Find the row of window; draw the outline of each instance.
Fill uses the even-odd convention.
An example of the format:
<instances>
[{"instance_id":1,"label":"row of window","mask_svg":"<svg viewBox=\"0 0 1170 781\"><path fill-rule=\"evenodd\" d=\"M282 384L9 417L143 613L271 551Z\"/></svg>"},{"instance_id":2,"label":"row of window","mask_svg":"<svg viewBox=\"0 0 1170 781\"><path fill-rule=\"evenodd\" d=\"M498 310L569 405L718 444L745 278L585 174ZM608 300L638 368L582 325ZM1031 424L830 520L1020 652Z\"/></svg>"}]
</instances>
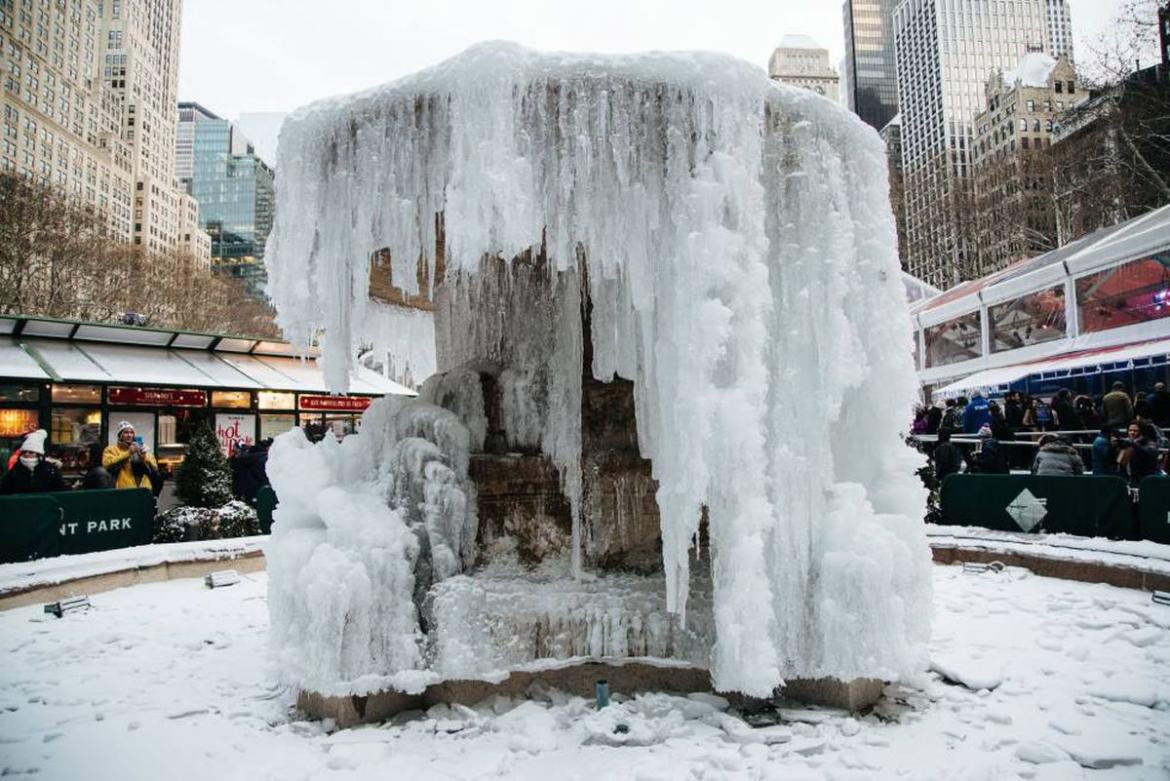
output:
<instances>
[{"instance_id":1,"label":"row of window","mask_svg":"<svg viewBox=\"0 0 1170 781\"><path fill-rule=\"evenodd\" d=\"M1159 319L1170 316L1170 269L1154 255L1077 278L1073 283L1080 334L1088 334ZM987 307L990 351L996 353L1067 337L1065 285L1059 284L1009 301ZM978 310L923 329L925 352L925 368L935 368L983 356L983 324Z\"/></svg>"}]
</instances>

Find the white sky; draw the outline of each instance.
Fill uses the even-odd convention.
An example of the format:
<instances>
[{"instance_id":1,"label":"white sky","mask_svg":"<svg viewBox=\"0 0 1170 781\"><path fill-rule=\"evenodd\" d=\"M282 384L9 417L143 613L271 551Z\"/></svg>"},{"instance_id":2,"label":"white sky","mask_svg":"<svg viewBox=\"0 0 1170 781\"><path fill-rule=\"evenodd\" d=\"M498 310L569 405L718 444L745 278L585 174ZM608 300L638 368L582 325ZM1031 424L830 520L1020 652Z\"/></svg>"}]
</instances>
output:
<instances>
[{"instance_id":1,"label":"white sky","mask_svg":"<svg viewBox=\"0 0 1170 781\"><path fill-rule=\"evenodd\" d=\"M828 49L834 66L844 56L841 0L599 0L569 3L550 0L211 0L188 0L184 3L179 97L196 101L223 117L234 118L243 112L288 111L319 98L381 84L444 59L481 40L505 39L545 50L628 52L662 49L704 49L728 53L763 66L781 37L788 33L808 33ZM1085 52L1085 42L1101 34L1121 0L1069 0L1077 48Z\"/></svg>"}]
</instances>

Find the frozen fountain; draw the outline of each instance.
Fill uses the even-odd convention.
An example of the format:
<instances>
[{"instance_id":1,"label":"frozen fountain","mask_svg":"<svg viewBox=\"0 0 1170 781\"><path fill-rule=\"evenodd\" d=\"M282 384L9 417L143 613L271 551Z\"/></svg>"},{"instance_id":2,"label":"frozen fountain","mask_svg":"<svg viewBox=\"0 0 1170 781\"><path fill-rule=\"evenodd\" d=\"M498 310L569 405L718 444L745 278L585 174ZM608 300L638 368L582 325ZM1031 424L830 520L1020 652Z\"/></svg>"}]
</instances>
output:
<instances>
[{"instance_id":1,"label":"frozen fountain","mask_svg":"<svg viewBox=\"0 0 1170 781\"><path fill-rule=\"evenodd\" d=\"M700 52L611 57L540 54L507 44L484 44L426 71L358 95L321 101L294 113L283 126L277 172L277 219L267 253L271 293L287 336L303 340L323 329L326 377L341 391L359 347L417 367L427 364L397 331L434 332L436 368L415 399L382 399L369 408L359 437L311 445L295 430L276 441L268 466L280 503L269 550L272 644L280 670L310 711L348 721L377 718L424 701L482 696L489 685L523 687L539 676L581 683L603 662L634 686L689 689L706 679L715 689L765 698L782 686L849 704L925 667L930 621L930 562L921 521L923 491L900 435L916 391L881 141L855 117L813 94L777 85L748 63Z\"/></svg>"}]
</instances>

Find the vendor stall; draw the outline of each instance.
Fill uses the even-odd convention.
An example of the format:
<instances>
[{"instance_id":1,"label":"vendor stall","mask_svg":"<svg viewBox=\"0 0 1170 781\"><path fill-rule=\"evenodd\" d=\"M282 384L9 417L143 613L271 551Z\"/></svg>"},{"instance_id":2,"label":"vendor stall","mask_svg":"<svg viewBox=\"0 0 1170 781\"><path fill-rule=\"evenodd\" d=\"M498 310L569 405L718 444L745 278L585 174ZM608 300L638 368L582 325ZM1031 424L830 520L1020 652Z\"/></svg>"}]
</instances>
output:
<instances>
[{"instance_id":1,"label":"vendor stall","mask_svg":"<svg viewBox=\"0 0 1170 781\"><path fill-rule=\"evenodd\" d=\"M43 428L49 433L48 453L61 460L67 478L79 476L78 456L85 447L114 441L119 421L129 421L167 472L181 464L192 429L203 422L211 423L226 454L237 444L249 445L299 426L308 426L315 436L328 431L340 436L356 431L360 414L374 398L389 394L414 395L414 391L360 367L350 379L349 395L330 395L313 354L300 359L285 342L26 317L0 317L0 451L12 452L30 429Z\"/></svg>"}]
</instances>

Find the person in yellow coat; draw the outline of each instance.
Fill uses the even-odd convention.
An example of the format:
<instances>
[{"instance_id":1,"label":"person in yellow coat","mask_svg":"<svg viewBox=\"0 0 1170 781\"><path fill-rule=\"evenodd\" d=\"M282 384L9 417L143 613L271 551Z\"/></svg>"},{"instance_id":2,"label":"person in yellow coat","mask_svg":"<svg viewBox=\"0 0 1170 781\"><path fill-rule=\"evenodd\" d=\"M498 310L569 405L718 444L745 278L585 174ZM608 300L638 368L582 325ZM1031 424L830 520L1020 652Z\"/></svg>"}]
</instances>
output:
<instances>
[{"instance_id":1,"label":"person in yellow coat","mask_svg":"<svg viewBox=\"0 0 1170 781\"><path fill-rule=\"evenodd\" d=\"M153 491L155 482L159 475L157 463L154 458L143 445L135 441L136 433L131 423L124 421L118 424L117 433L117 442L108 446L102 453L102 465L114 479L114 488L146 488Z\"/></svg>"}]
</instances>

